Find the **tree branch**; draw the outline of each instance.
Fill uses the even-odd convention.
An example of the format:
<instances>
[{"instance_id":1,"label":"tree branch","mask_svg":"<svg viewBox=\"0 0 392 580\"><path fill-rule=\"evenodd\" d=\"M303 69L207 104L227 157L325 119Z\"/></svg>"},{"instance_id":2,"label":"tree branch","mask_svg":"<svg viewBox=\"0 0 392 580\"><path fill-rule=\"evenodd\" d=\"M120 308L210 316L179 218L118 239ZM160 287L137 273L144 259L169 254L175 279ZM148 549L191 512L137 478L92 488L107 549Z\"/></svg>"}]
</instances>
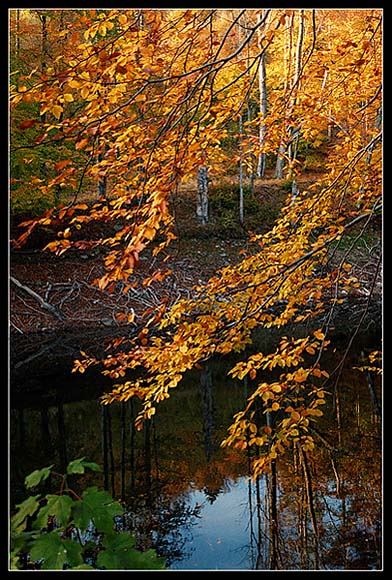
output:
<instances>
[{"instance_id":1,"label":"tree branch","mask_svg":"<svg viewBox=\"0 0 392 580\"><path fill-rule=\"evenodd\" d=\"M31 296L40 303L41 307L49 311L53 315L60 320L64 322L64 317L62 313L55 307L44 300L43 298L30 288L22 283L14 277L10 276L10 281L19 288Z\"/></svg>"}]
</instances>

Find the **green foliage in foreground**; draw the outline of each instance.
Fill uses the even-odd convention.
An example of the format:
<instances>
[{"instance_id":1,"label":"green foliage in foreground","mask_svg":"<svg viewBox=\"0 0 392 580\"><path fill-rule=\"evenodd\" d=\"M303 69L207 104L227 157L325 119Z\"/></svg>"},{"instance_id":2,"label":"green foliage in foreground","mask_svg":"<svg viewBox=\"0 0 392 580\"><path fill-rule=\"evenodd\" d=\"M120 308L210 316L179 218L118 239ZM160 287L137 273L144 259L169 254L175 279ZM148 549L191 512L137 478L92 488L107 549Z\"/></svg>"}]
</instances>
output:
<instances>
[{"instance_id":1,"label":"green foliage in foreground","mask_svg":"<svg viewBox=\"0 0 392 580\"><path fill-rule=\"evenodd\" d=\"M165 569L164 559L157 556L154 550L141 551L137 549L135 537L128 531L121 528L121 517L124 513L124 509L120 503L112 498L109 493L94 486L86 489L80 498L68 485L67 476L83 474L87 468L96 471L102 470L98 465L81 458L70 462L64 475L56 474L53 470L53 465L35 471L25 478L25 486L28 490L35 488L45 481L50 475L59 475L61 479L60 491L55 494L41 494L31 495L24 501L16 506L17 510L11 519L11 569L74 570L136 570L143 569L148 570Z\"/></svg>"}]
</instances>

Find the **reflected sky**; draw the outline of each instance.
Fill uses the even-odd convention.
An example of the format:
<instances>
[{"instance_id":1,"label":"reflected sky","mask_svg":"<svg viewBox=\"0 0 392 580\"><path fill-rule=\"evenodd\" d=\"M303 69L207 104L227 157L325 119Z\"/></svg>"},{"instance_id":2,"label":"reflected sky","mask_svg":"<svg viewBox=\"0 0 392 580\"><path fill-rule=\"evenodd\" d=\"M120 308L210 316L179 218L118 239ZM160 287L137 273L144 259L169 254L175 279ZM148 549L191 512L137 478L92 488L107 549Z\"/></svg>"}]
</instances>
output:
<instances>
[{"instance_id":1,"label":"reflected sky","mask_svg":"<svg viewBox=\"0 0 392 580\"><path fill-rule=\"evenodd\" d=\"M189 506L201 505L200 519L192 529L192 536L189 555L182 560L171 565L170 569L185 570L207 570L218 569L222 570L253 569L250 551L250 538L251 530L249 518L249 477L243 477L234 482L230 482L225 490L217 497L213 503L209 502L204 492L191 489L188 496ZM254 492L252 488L252 496L254 499Z\"/></svg>"}]
</instances>

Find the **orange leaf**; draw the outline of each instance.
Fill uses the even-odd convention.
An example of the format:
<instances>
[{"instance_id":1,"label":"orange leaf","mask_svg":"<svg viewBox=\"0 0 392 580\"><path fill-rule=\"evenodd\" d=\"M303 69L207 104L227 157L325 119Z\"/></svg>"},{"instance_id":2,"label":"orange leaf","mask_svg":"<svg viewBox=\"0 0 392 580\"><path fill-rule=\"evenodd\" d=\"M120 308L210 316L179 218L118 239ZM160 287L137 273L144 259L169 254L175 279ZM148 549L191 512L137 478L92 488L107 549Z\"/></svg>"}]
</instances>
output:
<instances>
[{"instance_id":1,"label":"orange leaf","mask_svg":"<svg viewBox=\"0 0 392 580\"><path fill-rule=\"evenodd\" d=\"M70 164L72 162L69 160L64 160L55 164L55 166L54 166L56 171L60 171L62 169L66 166Z\"/></svg>"},{"instance_id":2,"label":"orange leaf","mask_svg":"<svg viewBox=\"0 0 392 580\"><path fill-rule=\"evenodd\" d=\"M24 121L19 124L19 128L23 130L26 129L33 127L36 123L37 121L33 119L32 120L28 120Z\"/></svg>"},{"instance_id":3,"label":"orange leaf","mask_svg":"<svg viewBox=\"0 0 392 580\"><path fill-rule=\"evenodd\" d=\"M88 144L88 140L87 138L83 138L75 144L75 149L79 150L83 148Z\"/></svg>"},{"instance_id":4,"label":"orange leaf","mask_svg":"<svg viewBox=\"0 0 392 580\"><path fill-rule=\"evenodd\" d=\"M322 333L320 329L317 330L313 332L315 333L313 333L315 337L319 340L323 340L325 337L324 333Z\"/></svg>"}]
</instances>

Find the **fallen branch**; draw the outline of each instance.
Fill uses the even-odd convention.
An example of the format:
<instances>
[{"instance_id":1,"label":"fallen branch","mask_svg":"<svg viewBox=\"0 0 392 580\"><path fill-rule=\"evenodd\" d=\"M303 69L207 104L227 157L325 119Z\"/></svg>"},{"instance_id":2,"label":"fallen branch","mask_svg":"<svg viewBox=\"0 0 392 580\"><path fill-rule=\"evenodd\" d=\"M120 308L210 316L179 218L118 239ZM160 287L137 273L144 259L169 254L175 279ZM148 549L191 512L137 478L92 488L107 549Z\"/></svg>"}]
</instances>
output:
<instances>
[{"instance_id":1,"label":"fallen branch","mask_svg":"<svg viewBox=\"0 0 392 580\"><path fill-rule=\"evenodd\" d=\"M11 276L10 278L11 282L31 296L40 303L41 307L47 310L57 318L62 321L64 321L64 317L62 313L56 308L52 305L45 301L43 298L30 288L21 283L20 281L15 278Z\"/></svg>"}]
</instances>

